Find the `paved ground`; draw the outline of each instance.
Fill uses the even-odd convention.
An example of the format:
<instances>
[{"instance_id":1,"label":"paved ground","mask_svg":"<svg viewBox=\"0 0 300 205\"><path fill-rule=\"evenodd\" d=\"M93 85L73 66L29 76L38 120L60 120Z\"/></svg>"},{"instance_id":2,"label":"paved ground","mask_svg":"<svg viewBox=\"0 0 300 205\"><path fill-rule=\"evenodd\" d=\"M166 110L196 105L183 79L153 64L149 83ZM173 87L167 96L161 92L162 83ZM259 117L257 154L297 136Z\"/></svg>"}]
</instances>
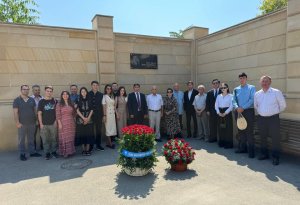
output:
<instances>
[{"instance_id":1,"label":"paved ground","mask_svg":"<svg viewBox=\"0 0 300 205\"><path fill-rule=\"evenodd\" d=\"M261 162L256 159L248 159L246 155L235 155L232 150L219 149L216 144L209 144L196 140L189 140L196 151L196 160L189 167L189 171L182 173L175 173L169 170L169 166L165 161L163 157L159 157L159 162L153 173L143 177L130 177L125 174L120 173L120 168L115 165L117 154L116 150L106 150L102 152L97 152L90 157L83 157L79 155L70 159L88 159L93 161L87 168L76 170L66 170L61 168L61 164L68 160L62 159L53 159L46 161L41 158L32 158L25 162L18 161L16 153L0 153L0 205L9 204L70 204L74 205L93 204L203 204L273 204L282 204L286 205L299 204L300 198L300 159L285 156L279 166L274 167L269 160ZM159 150L162 144L158 144Z\"/></svg>"}]
</instances>

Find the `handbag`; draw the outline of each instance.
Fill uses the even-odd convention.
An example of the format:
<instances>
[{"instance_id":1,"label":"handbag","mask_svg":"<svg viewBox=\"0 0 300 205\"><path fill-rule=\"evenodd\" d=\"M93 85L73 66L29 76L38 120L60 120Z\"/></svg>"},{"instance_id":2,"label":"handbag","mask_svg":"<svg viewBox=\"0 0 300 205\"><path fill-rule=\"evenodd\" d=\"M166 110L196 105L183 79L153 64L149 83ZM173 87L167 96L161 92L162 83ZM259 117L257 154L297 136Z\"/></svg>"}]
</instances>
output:
<instances>
[{"instance_id":1,"label":"handbag","mask_svg":"<svg viewBox=\"0 0 300 205\"><path fill-rule=\"evenodd\" d=\"M247 122L243 115L240 113L238 113L237 122L237 126L239 130L245 130L247 127Z\"/></svg>"}]
</instances>

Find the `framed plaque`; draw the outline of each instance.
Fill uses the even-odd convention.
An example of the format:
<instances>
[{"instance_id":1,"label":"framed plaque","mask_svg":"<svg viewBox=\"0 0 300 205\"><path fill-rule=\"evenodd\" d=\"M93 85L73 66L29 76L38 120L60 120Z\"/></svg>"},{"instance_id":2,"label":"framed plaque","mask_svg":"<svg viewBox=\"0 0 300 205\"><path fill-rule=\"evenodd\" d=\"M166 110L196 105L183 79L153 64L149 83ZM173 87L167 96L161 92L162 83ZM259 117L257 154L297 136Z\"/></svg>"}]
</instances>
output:
<instances>
[{"instance_id":1,"label":"framed plaque","mask_svg":"<svg viewBox=\"0 0 300 205\"><path fill-rule=\"evenodd\" d=\"M131 69L158 69L157 56L158 55L148 54L142 54L130 53L130 63Z\"/></svg>"}]
</instances>

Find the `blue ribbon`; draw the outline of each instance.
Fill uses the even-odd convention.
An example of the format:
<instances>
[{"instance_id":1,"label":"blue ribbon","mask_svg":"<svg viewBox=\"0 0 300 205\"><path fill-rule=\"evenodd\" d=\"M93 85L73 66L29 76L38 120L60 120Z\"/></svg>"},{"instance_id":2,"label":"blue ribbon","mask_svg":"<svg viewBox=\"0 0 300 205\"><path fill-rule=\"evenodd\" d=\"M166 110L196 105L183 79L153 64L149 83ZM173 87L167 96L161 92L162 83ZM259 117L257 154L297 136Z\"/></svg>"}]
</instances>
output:
<instances>
[{"instance_id":1,"label":"blue ribbon","mask_svg":"<svg viewBox=\"0 0 300 205\"><path fill-rule=\"evenodd\" d=\"M152 151L142 152L131 152L126 150L122 150L122 155L129 158L144 158L152 155L153 151L151 150Z\"/></svg>"}]
</instances>

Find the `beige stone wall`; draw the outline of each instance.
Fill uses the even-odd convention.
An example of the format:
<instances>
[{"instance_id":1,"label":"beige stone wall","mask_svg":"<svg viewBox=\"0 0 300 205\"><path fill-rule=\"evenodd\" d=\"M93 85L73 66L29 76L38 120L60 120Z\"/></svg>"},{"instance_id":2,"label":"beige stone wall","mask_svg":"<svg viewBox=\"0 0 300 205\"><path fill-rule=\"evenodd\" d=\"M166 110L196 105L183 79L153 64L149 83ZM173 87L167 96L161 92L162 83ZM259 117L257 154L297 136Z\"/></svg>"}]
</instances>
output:
<instances>
[{"instance_id":1,"label":"beige stone wall","mask_svg":"<svg viewBox=\"0 0 300 205\"><path fill-rule=\"evenodd\" d=\"M185 83L191 79L191 40L183 40L166 38L135 35L115 33L115 46L116 66L117 82L122 85L126 86L127 90L131 91L133 83L137 83L141 84L141 88L145 93L149 93L152 85L158 85L158 92L165 95L167 87L172 87L174 82L178 82L182 88L185 88ZM153 54L157 54L158 58L158 69L138 70L140 69L130 69L130 53Z\"/></svg>"},{"instance_id":2,"label":"beige stone wall","mask_svg":"<svg viewBox=\"0 0 300 205\"><path fill-rule=\"evenodd\" d=\"M0 146L0 150L11 149L15 149L17 142L15 125L13 120L12 107L12 101L20 92L20 85L25 84L31 85L38 84L42 86L42 90L45 85L53 85L55 97L59 97L61 90L69 89L69 85L75 83L81 86L88 86L91 79L97 79L96 35L96 32L92 30L72 29L68 29L40 26L27 26L8 24L0 24L0 114L0 135L1 141Z\"/></svg>"},{"instance_id":3,"label":"beige stone wall","mask_svg":"<svg viewBox=\"0 0 300 205\"><path fill-rule=\"evenodd\" d=\"M128 92L131 92L133 83L141 83L143 93L149 93L152 85L158 85L158 92L164 95L167 88L172 86L174 82L178 82L184 91L187 80L193 80L198 84L205 84L209 90L211 80L217 78L229 84L231 89L238 85L237 73L244 72L248 74L249 82L259 87L259 79L261 75L266 74L273 76L273 86L282 90L287 97L288 108L281 117L300 120L300 90L299 86L300 74L298 66L300 65L300 3L296 0L289 0L289 8L253 19L209 35L207 28L195 27L190 28L184 32L185 39L179 39L118 33L113 33L113 16L96 15L92 21L92 30L26 25L6 24L0 24L0 150L15 150L17 143L16 130L13 119L12 108L12 101L20 93L20 84L38 84L42 86L49 84L53 84L55 97L58 97L61 91L69 88L70 84L76 83L80 86L89 86L90 80L99 80L102 85L116 81L121 85L126 86ZM158 70L144 70L130 69L130 53L153 54L158 55Z\"/></svg>"},{"instance_id":4,"label":"beige stone wall","mask_svg":"<svg viewBox=\"0 0 300 205\"><path fill-rule=\"evenodd\" d=\"M265 16L259 17L243 23L202 38L198 39L197 44L197 83L203 83L210 88L211 80L217 78L223 82L227 82L232 89L239 84L238 79L238 74L244 72L248 74L249 83L254 84L259 90L259 80L261 76L266 74L271 76L273 80L272 86L281 90L287 95L288 107L287 112L291 111L290 107L298 107L293 105L296 101L290 98L287 88L287 62L286 51L287 14L287 10L285 9ZM299 56L299 52L292 51L290 56ZM295 68L288 71L297 72ZM300 114L300 109L297 108L297 113ZM292 76L297 76L293 72Z\"/></svg>"}]
</instances>

